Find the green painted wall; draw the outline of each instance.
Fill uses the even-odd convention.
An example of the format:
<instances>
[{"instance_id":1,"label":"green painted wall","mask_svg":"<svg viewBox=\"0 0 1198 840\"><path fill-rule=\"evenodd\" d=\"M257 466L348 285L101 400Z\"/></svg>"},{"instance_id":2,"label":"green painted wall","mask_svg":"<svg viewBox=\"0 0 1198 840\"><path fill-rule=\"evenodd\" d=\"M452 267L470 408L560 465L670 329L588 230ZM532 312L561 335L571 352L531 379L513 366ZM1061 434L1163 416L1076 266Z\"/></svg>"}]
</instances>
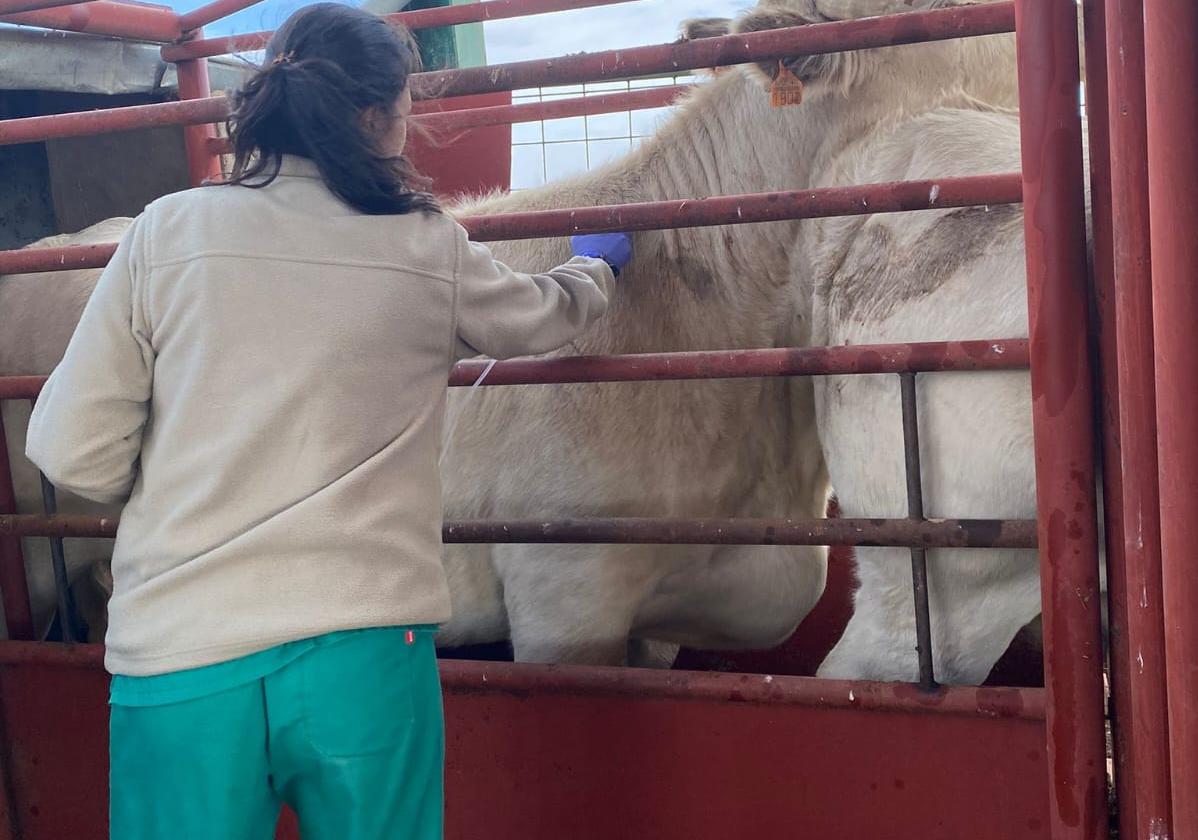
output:
<instances>
[{"instance_id":1,"label":"green painted wall","mask_svg":"<svg viewBox=\"0 0 1198 840\"><path fill-rule=\"evenodd\" d=\"M484 36L482 23L417 31L416 36L420 45L425 68L431 70L486 65ZM464 4L476 0L414 0L404 8L408 10L422 9Z\"/></svg>"}]
</instances>

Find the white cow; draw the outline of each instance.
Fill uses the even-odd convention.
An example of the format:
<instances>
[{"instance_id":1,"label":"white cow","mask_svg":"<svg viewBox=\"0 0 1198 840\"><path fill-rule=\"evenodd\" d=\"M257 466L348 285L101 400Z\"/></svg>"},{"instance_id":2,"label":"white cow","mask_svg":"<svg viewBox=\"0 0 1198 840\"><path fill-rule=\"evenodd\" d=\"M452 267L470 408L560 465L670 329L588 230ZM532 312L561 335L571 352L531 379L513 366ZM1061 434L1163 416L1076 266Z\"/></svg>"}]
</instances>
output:
<instances>
[{"instance_id":1,"label":"white cow","mask_svg":"<svg viewBox=\"0 0 1198 840\"><path fill-rule=\"evenodd\" d=\"M804 223L793 254L792 274L810 333L798 338L820 346L1028 336L1022 207L1005 206L819 220ZM1013 38L1005 37L802 59L787 66L807 83L807 107L818 113L825 102L851 100L867 129L808 150L817 162L810 186L930 179L1017 171L1021 164ZM918 389L925 507L930 517L1031 519L1036 516L1029 377L1023 372L921 375ZM949 683L981 683L1022 626L1037 627L1040 602L1037 552L1008 550L936 550L928 556L936 678ZM906 507L899 383L895 376L826 377L815 382L820 440L843 514L847 516L904 516ZM913 681L918 674L910 570L905 549L860 548L857 553L859 586L852 618L842 638L818 671L821 676ZM897 0L765 0L735 26L747 31L958 3ZM758 68L772 77L776 68Z\"/></svg>"},{"instance_id":2,"label":"white cow","mask_svg":"<svg viewBox=\"0 0 1198 840\"><path fill-rule=\"evenodd\" d=\"M921 340L1026 334L1017 216L999 211L967 211L639 234L637 260L625 274L611 316L568 352L597 353L764 346L776 343ZM733 382L492 389L451 403L458 421L445 460L447 513L451 518L601 515L723 516L818 515L826 490L815 441L808 384ZM1011 170L1018 167L1015 119L980 103L1013 104L1012 49L1006 37L815 58L791 64L809 87L802 107L773 110L756 69L724 73L691 96L652 141L624 160L571 182L461 208L465 212L499 212ZM443 630L442 642L457 644L511 637L520 660L623 662L631 638L703 646L758 646L779 640L803 617L823 587L823 553L805 549L477 546L446 550L457 617ZM1029 474L1019 462L1030 451L1025 374L926 376L922 396L928 509L933 516L1029 516L1035 512ZM931 558L939 678L979 682L1017 629L1037 613L1034 555L979 551L955 575L956 551ZM848 515L903 515L897 385L872 378L821 381L821 432ZM863 551L858 614L824 671L841 676L908 678L913 675L909 575L898 551ZM977 420L1018 456L989 480L987 451L978 449L980 427L967 426L953 450L939 444L945 416L957 403L998 408ZM864 6L829 2L764 2L736 25L745 31L850 16ZM545 240L496 246L498 256L523 269L555 263L566 255L563 241ZM986 273L995 259L1005 269L1003 307L974 291L995 288ZM960 464L979 465L977 487L949 488ZM940 248L910 248L910 241L928 231ZM960 307L960 317L946 317L932 306ZM1004 151L968 159L991 143ZM882 229L896 238L869 245ZM711 20L691 32L713 32Z\"/></svg>"}]
</instances>

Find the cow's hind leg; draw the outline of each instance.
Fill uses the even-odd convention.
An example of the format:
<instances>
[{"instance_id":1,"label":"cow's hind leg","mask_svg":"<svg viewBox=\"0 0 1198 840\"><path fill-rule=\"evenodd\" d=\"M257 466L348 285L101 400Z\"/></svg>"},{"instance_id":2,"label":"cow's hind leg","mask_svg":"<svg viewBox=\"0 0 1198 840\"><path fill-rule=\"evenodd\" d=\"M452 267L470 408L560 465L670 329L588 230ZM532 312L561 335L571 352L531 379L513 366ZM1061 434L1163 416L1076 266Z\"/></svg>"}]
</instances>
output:
<instances>
[{"instance_id":1,"label":"cow's hind leg","mask_svg":"<svg viewBox=\"0 0 1198 840\"><path fill-rule=\"evenodd\" d=\"M501 576L515 661L601 665L622 665L627 662L631 627L638 609L654 588L660 575L645 549L633 546L501 546L496 549L496 564Z\"/></svg>"}]
</instances>

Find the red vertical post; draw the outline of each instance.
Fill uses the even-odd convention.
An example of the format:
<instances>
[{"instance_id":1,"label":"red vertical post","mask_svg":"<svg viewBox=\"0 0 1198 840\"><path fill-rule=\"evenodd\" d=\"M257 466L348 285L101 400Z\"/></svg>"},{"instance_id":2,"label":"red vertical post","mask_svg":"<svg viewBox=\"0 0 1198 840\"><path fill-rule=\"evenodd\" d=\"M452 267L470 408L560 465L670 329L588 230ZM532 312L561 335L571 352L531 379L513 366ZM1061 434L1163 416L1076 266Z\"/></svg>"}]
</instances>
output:
<instances>
[{"instance_id":1,"label":"red vertical post","mask_svg":"<svg viewBox=\"0 0 1198 840\"><path fill-rule=\"evenodd\" d=\"M1108 589L1110 688L1110 711L1114 776L1119 803L1118 817L1121 832L1133 837L1137 810L1135 791L1135 754L1131 692L1133 658L1128 636L1128 588L1125 581L1126 557L1124 549L1125 515L1123 503L1123 456L1120 425L1119 342L1117 327L1113 234L1112 158L1110 127L1111 86L1107 55L1108 0L1083 0L1085 61L1085 100L1089 146L1092 247L1091 277L1096 318L1100 429L1101 433L1103 510Z\"/></svg>"},{"instance_id":2,"label":"red vertical post","mask_svg":"<svg viewBox=\"0 0 1198 840\"><path fill-rule=\"evenodd\" d=\"M1198 6L1191 0L1148 0L1144 4L1144 26L1148 171L1151 230L1152 285L1162 569L1174 839L1198 839L1198 612L1198 570L1193 562L1198 545L1198 384L1198 359L1193 346L1198 320L1198 136L1198 114L1193 87L1198 76Z\"/></svg>"},{"instance_id":3,"label":"red vertical post","mask_svg":"<svg viewBox=\"0 0 1198 840\"><path fill-rule=\"evenodd\" d=\"M1051 830L1052 840L1093 840L1107 836L1103 679L1094 452L1093 384L1088 341L1088 296L1083 167L1079 94L1080 74L1075 0L1016 0L1032 389L1044 635Z\"/></svg>"},{"instance_id":4,"label":"red vertical post","mask_svg":"<svg viewBox=\"0 0 1198 840\"><path fill-rule=\"evenodd\" d=\"M1119 353L1118 374L1121 460L1115 465L1122 476L1122 496L1112 498L1108 508L1119 504L1126 527L1121 554L1110 562L1109 587L1125 596L1112 602L1112 626L1121 629L1119 649L1128 651L1130 661L1112 661L1119 705L1117 723L1130 754L1119 784L1121 837L1149 840L1171 836L1171 817L1159 497L1153 345L1152 284L1145 87L1143 7L1141 0L1105 0L1108 9L1106 43L1110 96L1109 119L1113 227L1114 309Z\"/></svg>"},{"instance_id":5,"label":"red vertical post","mask_svg":"<svg viewBox=\"0 0 1198 840\"><path fill-rule=\"evenodd\" d=\"M20 537L0 537L0 596L3 602L8 635L10 639L32 640L35 635L26 574ZM16 513L16 501L3 421L0 416L0 513Z\"/></svg>"},{"instance_id":6,"label":"red vertical post","mask_svg":"<svg viewBox=\"0 0 1198 840\"><path fill-rule=\"evenodd\" d=\"M209 152L208 140L216 136L213 126L209 124L184 126L184 138L189 171L189 179L192 186L200 186L207 178L217 177L221 174L219 157ZM207 63L205 58L177 62L176 67L180 100L208 98L211 94ZM196 30L194 34L197 38L202 37L202 30Z\"/></svg>"}]
</instances>

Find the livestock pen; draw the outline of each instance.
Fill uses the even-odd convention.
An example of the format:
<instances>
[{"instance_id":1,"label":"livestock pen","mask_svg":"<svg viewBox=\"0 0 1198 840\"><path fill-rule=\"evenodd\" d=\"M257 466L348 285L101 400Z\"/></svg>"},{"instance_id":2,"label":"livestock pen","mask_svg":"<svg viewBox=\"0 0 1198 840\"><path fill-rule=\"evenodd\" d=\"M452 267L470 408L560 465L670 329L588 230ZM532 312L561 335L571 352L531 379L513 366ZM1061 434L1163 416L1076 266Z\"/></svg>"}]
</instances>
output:
<instances>
[{"instance_id":1,"label":"livestock pen","mask_svg":"<svg viewBox=\"0 0 1198 840\"><path fill-rule=\"evenodd\" d=\"M458 838L830 836L1096 839L1109 833L1096 483L1101 480L1109 593L1111 720L1120 837L1198 839L1198 591L1185 551L1198 543L1198 429L1191 403L1198 386L1198 358L1184 345L1198 319L1193 273L1198 261L1198 131L1190 81L1198 75L1198 15L1187 0L1084 0L1094 259L1087 261L1077 7L1074 0L1013 0L428 74L447 100L545 85L600 81L1006 32L1017 35L1023 170L1017 173L466 218L472 237L486 241L623 230L640 231L978 205L1024 205L1030 337L988 336L956 343L776 349L515 361L495 364L483 386L879 374L901 382L909 513L905 519L765 520L610 519L449 522L446 542L661 543L756 545L886 545L910 548L921 666L919 684L865 683L794 677L454 661L442 663L448 734L448 836ZM45 515L17 514L6 448L0 448L0 581L9 639L0 646L0 840L106 836L106 679L98 646L35 641L19 537L111 537L115 520L54 515L50 491ZM1038 521L930 520L923 513L914 382L922 373L1031 368ZM207 58L263 46L263 33L206 40L200 29L254 0L218 0L189 13L115 0L0 0L0 20L158 43L178 71L180 102L0 122L0 145L153 125L183 125L192 183L217 175L225 145L212 126L228 112L224 99L209 96ZM1045 688L936 685L923 554L944 546L1040 548ZM436 112L432 103L418 109L427 123L458 129L661 105L678 92L666 90ZM487 0L394 15L416 29L618 3L628 0ZM114 245L0 252L0 275L103 266ZM42 378L0 377L0 400L36 400ZM485 368L470 362L457 369L450 385L472 385Z\"/></svg>"}]
</instances>

